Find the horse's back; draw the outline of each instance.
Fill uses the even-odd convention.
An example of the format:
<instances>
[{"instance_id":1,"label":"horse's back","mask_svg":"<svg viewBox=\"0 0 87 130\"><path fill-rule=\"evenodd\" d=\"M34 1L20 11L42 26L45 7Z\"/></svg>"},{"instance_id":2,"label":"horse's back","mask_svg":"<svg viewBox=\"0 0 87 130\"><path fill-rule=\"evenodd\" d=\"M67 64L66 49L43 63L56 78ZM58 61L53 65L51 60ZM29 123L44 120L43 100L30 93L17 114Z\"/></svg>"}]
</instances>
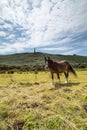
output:
<instances>
[{"instance_id":1,"label":"horse's back","mask_svg":"<svg viewBox=\"0 0 87 130\"><path fill-rule=\"evenodd\" d=\"M68 65L69 65L69 62L67 60L64 60L56 62L61 65L65 65L63 66Z\"/></svg>"},{"instance_id":2,"label":"horse's back","mask_svg":"<svg viewBox=\"0 0 87 130\"><path fill-rule=\"evenodd\" d=\"M69 62L65 60L63 60L58 62L57 61L58 66L59 67L57 67L59 72L64 72L68 70L69 66Z\"/></svg>"}]
</instances>

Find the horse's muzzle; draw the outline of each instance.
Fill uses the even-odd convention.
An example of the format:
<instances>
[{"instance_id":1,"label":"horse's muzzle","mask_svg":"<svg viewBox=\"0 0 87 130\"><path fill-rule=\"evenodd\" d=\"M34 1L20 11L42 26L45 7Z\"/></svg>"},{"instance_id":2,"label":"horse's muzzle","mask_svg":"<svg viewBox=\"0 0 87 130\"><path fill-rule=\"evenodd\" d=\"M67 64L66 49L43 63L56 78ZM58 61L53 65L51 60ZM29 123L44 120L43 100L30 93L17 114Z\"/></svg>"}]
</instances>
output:
<instances>
[{"instance_id":1,"label":"horse's muzzle","mask_svg":"<svg viewBox=\"0 0 87 130\"><path fill-rule=\"evenodd\" d=\"M48 68L48 66L45 66L45 70L49 69Z\"/></svg>"}]
</instances>

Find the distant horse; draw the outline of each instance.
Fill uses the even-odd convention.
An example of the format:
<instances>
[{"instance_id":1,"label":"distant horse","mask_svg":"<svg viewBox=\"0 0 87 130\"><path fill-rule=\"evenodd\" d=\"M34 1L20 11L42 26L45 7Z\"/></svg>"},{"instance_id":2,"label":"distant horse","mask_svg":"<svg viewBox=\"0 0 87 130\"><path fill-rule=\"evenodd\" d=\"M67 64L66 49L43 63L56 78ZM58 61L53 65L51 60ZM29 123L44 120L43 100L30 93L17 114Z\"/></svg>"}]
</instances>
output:
<instances>
[{"instance_id":1,"label":"distant horse","mask_svg":"<svg viewBox=\"0 0 87 130\"><path fill-rule=\"evenodd\" d=\"M72 67L68 61L64 60L65 61L56 62L50 59L50 57L46 58L45 56L45 68L49 68L50 72L51 72L52 80L52 84L54 84L54 73L56 73L59 80L59 84L60 82L60 78L59 74L61 73L65 73L64 74L66 78L66 83L68 83L68 80L69 72L73 73L75 77L76 76L77 78L77 75L75 71Z\"/></svg>"}]
</instances>

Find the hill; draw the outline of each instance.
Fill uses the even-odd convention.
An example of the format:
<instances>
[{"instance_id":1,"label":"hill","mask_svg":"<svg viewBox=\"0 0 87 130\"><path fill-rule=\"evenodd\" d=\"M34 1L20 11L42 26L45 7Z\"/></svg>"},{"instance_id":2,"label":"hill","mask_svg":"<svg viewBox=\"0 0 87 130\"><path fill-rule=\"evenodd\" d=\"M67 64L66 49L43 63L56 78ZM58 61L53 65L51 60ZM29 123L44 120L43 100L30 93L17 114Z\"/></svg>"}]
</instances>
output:
<instances>
[{"instance_id":1,"label":"hill","mask_svg":"<svg viewBox=\"0 0 87 130\"><path fill-rule=\"evenodd\" d=\"M36 67L38 69L39 67L42 71L44 64L44 57L48 57L49 56L54 60L58 61L63 60L68 60L74 67L85 68L87 67L87 56L70 55L64 55L54 54L50 54L37 52L35 53L22 53L18 54L4 55L0 55L0 64L1 68L3 66L7 66L12 67L10 66L16 67L14 66L18 67L22 66L26 66L25 68L29 67L30 69L31 71L31 69Z\"/></svg>"}]
</instances>

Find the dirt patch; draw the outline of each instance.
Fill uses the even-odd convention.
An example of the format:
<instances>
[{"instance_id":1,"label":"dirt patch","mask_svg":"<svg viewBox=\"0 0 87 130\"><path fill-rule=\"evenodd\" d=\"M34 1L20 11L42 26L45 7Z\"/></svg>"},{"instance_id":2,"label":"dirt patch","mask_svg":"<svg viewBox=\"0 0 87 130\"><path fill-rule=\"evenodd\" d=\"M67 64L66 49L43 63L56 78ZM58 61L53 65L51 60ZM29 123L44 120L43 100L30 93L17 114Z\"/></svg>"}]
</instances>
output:
<instances>
[{"instance_id":1,"label":"dirt patch","mask_svg":"<svg viewBox=\"0 0 87 130\"><path fill-rule=\"evenodd\" d=\"M24 125L24 121L17 121L13 124L12 129L13 130L22 130L22 129Z\"/></svg>"},{"instance_id":2,"label":"dirt patch","mask_svg":"<svg viewBox=\"0 0 87 130\"><path fill-rule=\"evenodd\" d=\"M87 112L87 105L84 105L82 106L85 111Z\"/></svg>"}]
</instances>

